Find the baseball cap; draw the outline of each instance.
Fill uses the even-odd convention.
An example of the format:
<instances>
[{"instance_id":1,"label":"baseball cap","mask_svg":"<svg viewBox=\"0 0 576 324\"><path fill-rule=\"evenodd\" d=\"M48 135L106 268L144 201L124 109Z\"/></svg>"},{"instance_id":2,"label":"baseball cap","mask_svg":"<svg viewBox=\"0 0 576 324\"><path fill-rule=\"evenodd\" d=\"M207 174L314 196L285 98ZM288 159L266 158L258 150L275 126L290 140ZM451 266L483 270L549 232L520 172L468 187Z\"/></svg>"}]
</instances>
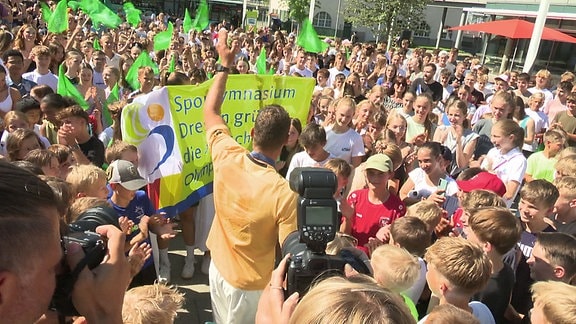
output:
<instances>
[{"instance_id":1,"label":"baseball cap","mask_svg":"<svg viewBox=\"0 0 576 324\"><path fill-rule=\"evenodd\" d=\"M109 165L107 171L107 179L109 183L117 183L121 185L125 188L129 190L137 190L141 188L147 184L146 180L140 176L137 169L131 162L123 160L116 160Z\"/></svg>"},{"instance_id":2,"label":"baseball cap","mask_svg":"<svg viewBox=\"0 0 576 324\"><path fill-rule=\"evenodd\" d=\"M494 78L494 80L498 80L499 79L507 83L508 83L509 78L507 74L502 74Z\"/></svg>"},{"instance_id":3,"label":"baseball cap","mask_svg":"<svg viewBox=\"0 0 576 324\"><path fill-rule=\"evenodd\" d=\"M379 153L381 154L377 154L370 156L366 162L365 166L365 170L372 169L378 170L382 172L386 172L393 171L393 165L391 160L387 155L383 154Z\"/></svg>"},{"instance_id":4,"label":"baseball cap","mask_svg":"<svg viewBox=\"0 0 576 324\"><path fill-rule=\"evenodd\" d=\"M489 190L494 192L500 196L502 196L506 193L506 189L505 185L500 178L494 174L484 171L479 173L473 177L467 180L457 180L457 183L460 189L465 192L469 192L473 190L482 189Z\"/></svg>"}]
</instances>

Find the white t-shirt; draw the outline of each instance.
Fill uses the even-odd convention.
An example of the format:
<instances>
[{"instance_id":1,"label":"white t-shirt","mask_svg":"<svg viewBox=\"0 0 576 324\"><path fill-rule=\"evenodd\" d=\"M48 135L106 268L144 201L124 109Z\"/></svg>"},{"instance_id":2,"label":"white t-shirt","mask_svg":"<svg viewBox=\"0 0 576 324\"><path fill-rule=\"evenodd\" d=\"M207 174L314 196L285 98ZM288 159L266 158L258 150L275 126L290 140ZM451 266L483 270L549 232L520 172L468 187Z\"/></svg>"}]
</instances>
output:
<instances>
[{"instance_id":1,"label":"white t-shirt","mask_svg":"<svg viewBox=\"0 0 576 324\"><path fill-rule=\"evenodd\" d=\"M515 181L521 184L524 177L527 165L527 161L522 152L517 147L504 154L502 154L500 150L496 148L492 148L487 154L482 163L481 168L494 173L503 181L505 185L510 181ZM508 208L510 207L520 188L519 185L510 201L505 199Z\"/></svg>"},{"instance_id":2,"label":"white t-shirt","mask_svg":"<svg viewBox=\"0 0 576 324\"><path fill-rule=\"evenodd\" d=\"M303 77L313 77L313 75L312 71L306 68L302 69L298 69L296 65L294 65L290 67L290 69L289 74L292 75L296 72Z\"/></svg>"},{"instance_id":3,"label":"white t-shirt","mask_svg":"<svg viewBox=\"0 0 576 324\"><path fill-rule=\"evenodd\" d=\"M114 130L113 131L112 127L106 127L98 136L99 140L104 144L104 147L108 147L108 146L110 142L113 138L113 134Z\"/></svg>"},{"instance_id":4,"label":"white t-shirt","mask_svg":"<svg viewBox=\"0 0 576 324\"><path fill-rule=\"evenodd\" d=\"M54 92L57 92L58 81L58 77L51 72L50 71L46 74L42 75L37 72L37 70L34 70L34 71L26 73L22 75L22 78L32 81L39 85L41 84L45 84L49 86L53 89Z\"/></svg>"},{"instance_id":5,"label":"white t-shirt","mask_svg":"<svg viewBox=\"0 0 576 324\"><path fill-rule=\"evenodd\" d=\"M290 179L290 175L294 168L299 167L324 167L324 166L328 160L335 158L335 156L330 153L326 159L322 161L318 162L313 159L308 155L306 151L302 151L295 154L292 158L288 169L286 175L286 179Z\"/></svg>"},{"instance_id":6,"label":"white t-shirt","mask_svg":"<svg viewBox=\"0 0 576 324\"><path fill-rule=\"evenodd\" d=\"M484 304L477 301L473 301L468 304L472 311L472 315L478 319L481 324L494 324L496 323L494 318L488 307ZM422 324L426 323L428 316L427 315L419 321L418 320L418 324Z\"/></svg>"},{"instance_id":7,"label":"white t-shirt","mask_svg":"<svg viewBox=\"0 0 576 324\"><path fill-rule=\"evenodd\" d=\"M548 116L542 111L532 111L532 110L528 108L526 109L525 110L526 114L532 118L535 123L535 127L534 131L536 135L537 134L541 133L543 128L548 128Z\"/></svg>"},{"instance_id":8,"label":"white t-shirt","mask_svg":"<svg viewBox=\"0 0 576 324\"><path fill-rule=\"evenodd\" d=\"M422 258L418 257L418 261L420 266L420 270L418 278L415 282L410 288L403 292L407 296L416 304L420 297L426 284L426 276L427 268L426 264Z\"/></svg>"},{"instance_id":9,"label":"white t-shirt","mask_svg":"<svg viewBox=\"0 0 576 324\"><path fill-rule=\"evenodd\" d=\"M438 187L429 185L426 180L427 176L424 170L420 168L416 168L408 174L409 178L413 181L414 185L414 189L418 194L419 197L427 198L434 192L438 191ZM458 200L456 195L459 190L458 186L455 180L448 176L444 177L447 182L447 187L445 193L446 200L444 203L443 208L448 212L448 216L452 215L458 207Z\"/></svg>"},{"instance_id":10,"label":"white t-shirt","mask_svg":"<svg viewBox=\"0 0 576 324\"><path fill-rule=\"evenodd\" d=\"M354 130L350 129L344 133L338 134L333 131L331 126L326 128L327 143L324 148L327 151L334 156L345 160L346 162L351 163L352 157L363 156L365 155L364 144L361 136Z\"/></svg>"}]
</instances>

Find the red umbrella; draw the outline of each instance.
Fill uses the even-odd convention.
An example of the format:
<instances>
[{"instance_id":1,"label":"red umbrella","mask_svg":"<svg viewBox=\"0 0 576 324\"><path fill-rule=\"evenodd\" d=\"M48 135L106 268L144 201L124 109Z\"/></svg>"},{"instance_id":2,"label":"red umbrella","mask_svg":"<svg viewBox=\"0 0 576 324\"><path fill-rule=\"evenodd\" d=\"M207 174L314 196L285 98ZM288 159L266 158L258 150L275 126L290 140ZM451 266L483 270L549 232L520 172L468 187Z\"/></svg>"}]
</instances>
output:
<instances>
[{"instance_id":1,"label":"red umbrella","mask_svg":"<svg viewBox=\"0 0 576 324\"><path fill-rule=\"evenodd\" d=\"M498 20L489 22L473 24L462 26L449 28L449 30L459 30L466 31L483 32L515 39L531 39L534 26L534 23L528 21L517 19L510 19L506 20ZM572 43L576 43L576 38L551 28L544 27L541 39L544 40Z\"/></svg>"}]
</instances>

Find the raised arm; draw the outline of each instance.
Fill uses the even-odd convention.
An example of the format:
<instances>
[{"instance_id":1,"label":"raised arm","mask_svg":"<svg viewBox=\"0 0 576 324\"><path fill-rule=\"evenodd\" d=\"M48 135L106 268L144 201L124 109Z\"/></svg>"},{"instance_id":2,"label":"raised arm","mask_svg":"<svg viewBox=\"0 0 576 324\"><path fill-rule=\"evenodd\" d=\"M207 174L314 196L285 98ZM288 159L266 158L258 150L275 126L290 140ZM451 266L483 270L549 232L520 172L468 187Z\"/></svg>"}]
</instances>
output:
<instances>
[{"instance_id":1,"label":"raised arm","mask_svg":"<svg viewBox=\"0 0 576 324\"><path fill-rule=\"evenodd\" d=\"M213 83L208 92L203 111L204 115L205 129L207 130L216 125L225 124L225 123L220 114L223 97L229 72L228 71L216 72L213 79ZM232 67L234 60L235 54L227 45L228 32L224 29L220 29L218 36L218 43L216 48L220 58L221 64L223 67L228 68Z\"/></svg>"}]
</instances>

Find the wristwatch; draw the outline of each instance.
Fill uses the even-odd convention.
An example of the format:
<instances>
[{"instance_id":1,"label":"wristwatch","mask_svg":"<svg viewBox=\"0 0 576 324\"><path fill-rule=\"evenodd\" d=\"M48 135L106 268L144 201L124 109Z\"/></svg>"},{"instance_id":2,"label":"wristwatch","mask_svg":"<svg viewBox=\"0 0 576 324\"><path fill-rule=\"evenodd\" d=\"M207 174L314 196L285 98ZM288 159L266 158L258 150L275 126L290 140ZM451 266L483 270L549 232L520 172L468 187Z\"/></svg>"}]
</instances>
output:
<instances>
[{"instance_id":1,"label":"wristwatch","mask_svg":"<svg viewBox=\"0 0 576 324\"><path fill-rule=\"evenodd\" d=\"M219 64L217 64L215 70L215 72L223 72L230 73L230 68L224 66Z\"/></svg>"}]
</instances>

